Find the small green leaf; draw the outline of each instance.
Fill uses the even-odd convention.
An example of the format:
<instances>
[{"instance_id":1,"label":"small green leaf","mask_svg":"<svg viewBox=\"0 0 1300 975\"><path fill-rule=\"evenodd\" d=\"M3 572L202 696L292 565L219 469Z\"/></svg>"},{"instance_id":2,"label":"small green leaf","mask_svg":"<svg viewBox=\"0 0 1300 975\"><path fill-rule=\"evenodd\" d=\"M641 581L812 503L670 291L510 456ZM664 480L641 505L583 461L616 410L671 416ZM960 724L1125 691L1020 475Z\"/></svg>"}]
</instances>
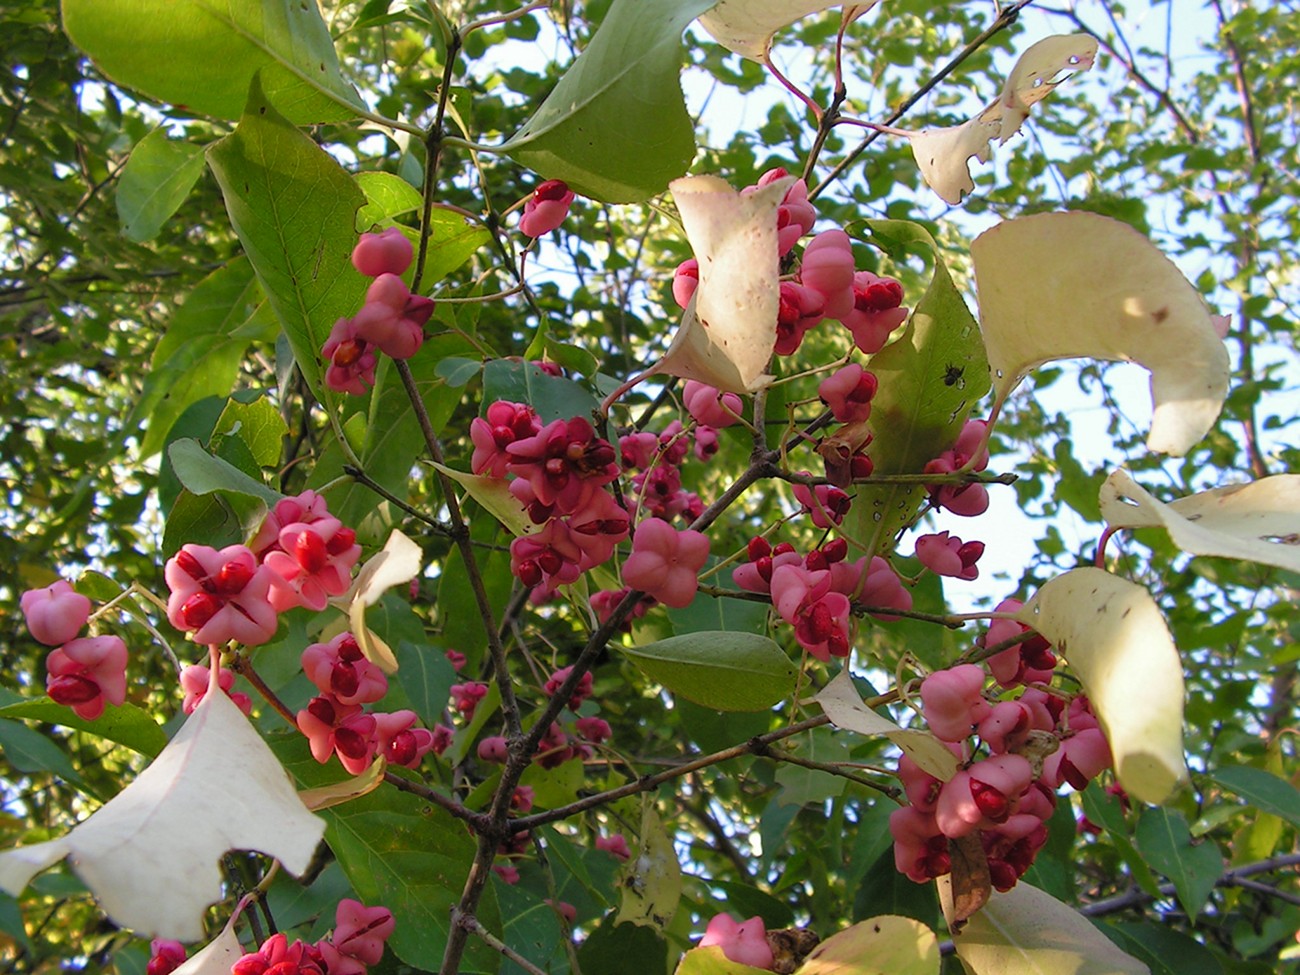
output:
<instances>
[{"instance_id":1,"label":"small green leaf","mask_svg":"<svg viewBox=\"0 0 1300 975\"><path fill-rule=\"evenodd\" d=\"M351 265L350 255L356 241L355 215L365 198L351 176L331 156L268 105L266 98L255 86L236 131L209 147L207 159L220 185L231 221L285 332L300 369L317 397L328 404L334 395L323 388L320 350L337 318L353 315L362 304L367 282Z\"/></svg>"},{"instance_id":2,"label":"small green leaf","mask_svg":"<svg viewBox=\"0 0 1300 975\"><path fill-rule=\"evenodd\" d=\"M203 147L189 142L169 140L165 129L159 128L151 132L135 146L118 180L116 195L117 210L124 235L132 241L141 242L153 239L189 194L204 168Z\"/></svg>"},{"instance_id":3,"label":"small green leaf","mask_svg":"<svg viewBox=\"0 0 1300 975\"><path fill-rule=\"evenodd\" d=\"M694 128L683 99L679 79L682 31L694 18L714 5L717 0L615 0L592 40L529 121L502 147L511 157L545 177L565 180L577 193L605 202L639 202L664 191L671 180L685 173L695 153Z\"/></svg>"},{"instance_id":4,"label":"small green leaf","mask_svg":"<svg viewBox=\"0 0 1300 975\"><path fill-rule=\"evenodd\" d=\"M1210 777L1220 785L1244 799L1259 810L1280 817L1300 829L1300 792L1287 781L1263 769L1247 766L1237 766L1218 769Z\"/></svg>"},{"instance_id":5,"label":"small green leaf","mask_svg":"<svg viewBox=\"0 0 1300 975\"><path fill-rule=\"evenodd\" d=\"M215 425L209 441L209 448L220 457L224 455L223 448L232 441L238 441L244 449L239 452L240 458L247 458L256 466L245 471L251 475L260 472L260 468L274 468L279 462L283 446L282 441L288 430L280 413L268 397L257 394L250 400L246 391L242 391L227 402Z\"/></svg>"},{"instance_id":6,"label":"small green leaf","mask_svg":"<svg viewBox=\"0 0 1300 975\"><path fill-rule=\"evenodd\" d=\"M532 406L543 423L576 417L588 418L597 405L595 398L581 385L570 380L549 375L532 363L507 359L489 361L484 367L484 402L489 403L501 400L526 403Z\"/></svg>"},{"instance_id":7,"label":"small green leaf","mask_svg":"<svg viewBox=\"0 0 1300 975\"><path fill-rule=\"evenodd\" d=\"M155 757L167 744L167 734L148 713L136 706L128 703L121 706L107 705L101 717L92 721L80 718L70 708L56 703L48 698L41 698L0 708L0 717L34 720L74 728L122 745L150 758Z\"/></svg>"},{"instance_id":8,"label":"small green leaf","mask_svg":"<svg viewBox=\"0 0 1300 975\"><path fill-rule=\"evenodd\" d=\"M1193 844L1186 820L1180 812L1161 807L1146 808L1141 815L1136 833L1137 844L1148 864L1173 882L1180 902L1187 914L1194 920L1205 904L1223 870L1223 858L1216 844L1211 840Z\"/></svg>"},{"instance_id":9,"label":"small green leaf","mask_svg":"<svg viewBox=\"0 0 1300 975\"><path fill-rule=\"evenodd\" d=\"M205 495L217 490L234 492L258 498L272 505L284 496L251 477L230 463L207 452L197 440L185 439L173 442L168 450L168 456L183 485L195 495Z\"/></svg>"},{"instance_id":10,"label":"small green leaf","mask_svg":"<svg viewBox=\"0 0 1300 975\"><path fill-rule=\"evenodd\" d=\"M674 637L644 646L621 648L643 672L670 691L703 706L723 711L756 711L766 709L787 698L795 690L797 670L779 646L769 638L751 633L728 631L704 631Z\"/></svg>"},{"instance_id":11,"label":"small green leaf","mask_svg":"<svg viewBox=\"0 0 1300 975\"><path fill-rule=\"evenodd\" d=\"M448 385L457 388L463 387L475 376L483 370L483 364L480 360L461 357L449 357L440 361L435 371L436 375L444 379Z\"/></svg>"},{"instance_id":12,"label":"small green leaf","mask_svg":"<svg viewBox=\"0 0 1300 975\"><path fill-rule=\"evenodd\" d=\"M1132 873L1134 879L1143 890L1154 897L1159 896L1159 883L1141 856L1130 838L1130 829L1118 799L1105 792L1096 782L1089 784L1082 795L1082 803L1085 816L1092 822L1104 829Z\"/></svg>"},{"instance_id":13,"label":"small green leaf","mask_svg":"<svg viewBox=\"0 0 1300 975\"><path fill-rule=\"evenodd\" d=\"M355 176L356 183L366 197L366 202L357 213L355 227L358 234L368 232L375 226L390 222L394 217L419 210L422 200L419 191L405 180L398 176L387 172L363 172Z\"/></svg>"},{"instance_id":14,"label":"small green leaf","mask_svg":"<svg viewBox=\"0 0 1300 975\"><path fill-rule=\"evenodd\" d=\"M272 105L296 123L340 121L354 117L363 107L354 89L342 79L333 43L317 4L282 0L117 0L107 4L94 0L62 0L63 22L69 36L111 80L185 109L226 119L238 119L254 76L258 74Z\"/></svg>"},{"instance_id":15,"label":"small green leaf","mask_svg":"<svg viewBox=\"0 0 1300 975\"><path fill-rule=\"evenodd\" d=\"M536 529L523 506L509 490L508 481L504 478L472 474L459 471L431 461L430 465L463 487L469 495L491 514L516 537L528 534Z\"/></svg>"},{"instance_id":16,"label":"small green leaf","mask_svg":"<svg viewBox=\"0 0 1300 975\"><path fill-rule=\"evenodd\" d=\"M849 226L850 232L893 253L921 250L933 261L933 278L915 307L901 335L870 359L868 368L880 381L869 424L873 439L867 451L878 474L914 474L923 470L925 464L954 443L973 407L991 388L978 326L953 282L933 237L917 223L893 220L873 220ZM855 500L841 530L870 554L888 554L898 532L913 520L926 494L923 487L904 484L856 485ZM961 370L953 380L953 369Z\"/></svg>"}]
</instances>

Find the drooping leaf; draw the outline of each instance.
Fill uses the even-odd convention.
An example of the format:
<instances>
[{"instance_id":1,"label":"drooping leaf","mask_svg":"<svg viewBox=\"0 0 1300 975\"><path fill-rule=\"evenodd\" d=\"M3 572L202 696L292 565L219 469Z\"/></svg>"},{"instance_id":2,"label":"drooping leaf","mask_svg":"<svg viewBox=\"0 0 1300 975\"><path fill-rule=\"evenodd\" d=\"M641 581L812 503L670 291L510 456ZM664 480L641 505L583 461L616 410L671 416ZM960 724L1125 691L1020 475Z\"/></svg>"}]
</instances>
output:
<instances>
[{"instance_id":1,"label":"drooping leaf","mask_svg":"<svg viewBox=\"0 0 1300 975\"><path fill-rule=\"evenodd\" d=\"M663 191L673 179L685 173L695 153L694 130L680 89L681 34L688 24L717 0L663 0L651 4L636 0L615 0L591 41L529 121L502 147L512 158L546 178L565 180L575 192L608 203L642 201Z\"/></svg>"},{"instance_id":2,"label":"drooping leaf","mask_svg":"<svg viewBox=\"0 0 1300 975\"><path fill-rule=\"evenodd\" d=\"M182 484L193 494L204 495L217 491L233 492L258 498L271 506L283 497L280 493L257 480L227 461L208 453L198 441L191 439L181 439L173 442L168 449L168 457Z\"/></svg>"},{"instance_id":3,"label":"drooping leaf","mask_svg":"<svg viewBox=\"0 0 1300 975\"><path fill-rule=\"evenodd\" d=\"M787 655L769 638L753 633L733 631L704 631L677 636L639 647L625 647L621 650L644 672L671 692L703 706L722 711L763 711L786 698L796 689L797 671Z\"/></svg>"},{"instance_id":4,"label":"drooping leaf","mask_svg":"<svg viewBox=\"0 0 1300 975\"><path fill-rule=\"evenodd\" d=\"M870 221L850 227L850 231L892 252L921 251L933 262L933 275L924 295L918 301L901 335L870 359L869 368L879 382L868 427L873 439L867 450L877 474L914 474L955 442L971 410L989 389L984 352L978 327L950 275L935 241L922 226L906 221ZM855 498L841 531L869 554L885 554L892 549L896 534L913 519L926 493L922 486L903 484L855 485Z\"/></svg>"},{"instance_id":5,"label":"drooping leaf","mask_svg":"<svg viewBox=\"0 0 1300 975\"><path fill-rule=\"evenodd\" d=\"M620 881L623 892L621 906L617 916L617 922L628 922L661 930L672 920L680 902L682 886L681 868L672 841L655 809L653 801L647 798L643 804L638 851L626 866Z\"/></svg>"},{"instance_id":6,"label":"drooping leaf","mask_svg":"<svg viewBox=\"0 0 1300 975\"><path fill-rule=\"evenodd\" d=\"M765 61L774 34L780 29L804 17L838 6L855 6L839 0L719 0L713 9L700 16L699 23L717 42L732 52L757 61ZM878 0L867 0L858 4L855 16L860 16L875 6Z\"/></svg>"},{"instance_id":7,"label":"drooping leaf","mask_svg":"<svg viewBox=\"0 0 1300 975\"><path fill-rule=\"evenodd\" d=\"M318 811L342 804L359 798L372 792L383 783L387 764L384 756L379 755L363 773L331 784L301 791L298 797L309 810Z\"/></svg>"},{"instance_id":8,"label":"drooping leaf","mask_svg":"<svg viewBox=\"0 0 1300 975\"><path fill-rule=\"evenodd\" d=\"M211 688L168 746L134 782L62 838L0 853L0 886L17 896L34 874L67 856L106 912L118 923L149 935L194 942L203 936L202 916L207 906L223 896L219 859L230 849L256 850L276 857L294 874L306 869L326 824L306 810L278 761L241 712L215 684L215 669Z\"/></svg>"},{"instance_id":9,"label":"drooping leaf","mask_svg":"<svg viewBox=\"0 0 1300 975\"><path fill-rule=\"evenodd\" d=\"M156 756L167 744L167 734L148 713L130 702L120 706L106 705L103 715L91 722L77 716L69 707L58 704L47 697L17 703L0 708L0 718L19 718L44 722L78 729L122 745L150 758Z\"/></svg>"},{"instance_id":10,"label":"drooping leaf","mask_svg":"<svg viewBox=\"0 0 1300 975\"><path fill-rule=\"evenodd\" d=\"M1209 839L1194 843L1187 823L1180 811L1162 808L1143 809L1136 833L1137 846L1149 865L1174 883L1179 902L1193 922L1205 905L1223 869L1223 858L1216 844Z\"/></svg>"},{"instance_id":11,"label":"drooping leaf","mask_svg":"<svg viewBox=\"0 0 1300 975\"><path fill-rule=\"evenodd\" d=\"M938 975L941 960L938 941L933 930L915 919L893 915L885 915L868 919L843 930L821 942L796 971L796 975Z\"/></svg>"},{"instance_id":12,"label":"drooping leaf","mask_svg":"<svg viewBox=\"0 0 1300 975\"><path fill-rule=\"evenodd\" d=\"M815 697L834 726L866 735L886 737L905 752L920 768L944 782L951 779L958 769L958 759L945 744L928 731L916 729L904 729L866 706L853 684L848 668L843 668Z\"/></svg>"},{"instance_id":13,"label":"drooping leaf","mask_svg":"<svg viewBox=\"0 0 1300 975\"><path fill-rule=\"evenodd\" d=\"M1218 957L1204 945L1169 925L1155 921L1105 923L1100 929L1118 946L1133 957L1148 965L1152 975L1185 975L1190 972L1199 975L1227 975Z\"/></svg>"},{"instance_id":14,"label":"drooping leaf","mask_svg":"<svg viewBox=\"0 0 1300 975\"><path fill-rule=\"evenodd\" d=\"M969 172L969 160L974 157L987 164L991 157L993 139L1004 145L1029 116L1031 106L1046 97L1060 82L1056 79L1063 72L1085 71L1092 67L1098 48L1098 41L1089 34L1052 35L1037 42L1024 52L1008 77L998 98L978 115L957 126L906 133L915 159L926 183L948 204L956 206L975 186Z\"/></svg>"},{"instance_id":15,"label":"drooping leaf","mask_svg":"<svg viewBox=\"0 0 1300 975\"><path fill-rule=\"evenodd\" d=\"M1151 495L1124 470L1117 470L1108 477L1100 492L1101 515L1113 528L1165 527L1174 543L1191 554L1242 559L1300 572L1300 475L1274 475L1254 482L1209 490L1165 504Z\"/></svg>"},{"instance_id":16,"label":"drooping leaf","mask_svg":"<svg viewBox=\"0 0 1300 975\"><path fill-rule=\"evenodd\" d=\"M355 213L366 201L352 178L333 158L270 106L255 85L237 129L208 149L208 161L220 185L232 223L290 343L296 361L316 396L328 403L333 396L323 389L320 350L336 319L356 313L362 303L368 283L351 265L350 255L356 240Z\"/></svg>"},{"instance_id":17,"label":"drooping leaf","mask_svg":"<svg viewBox=\"0 0 1300 975\"><path fill-rule=\"evenodd\" d=\"M781 179L748 195L741 195L724 181L713 176L697 176L674 180L671 187L685 231L699 265L699 282L666 355L650 371L699 381L723 390L740 393L752 392L766 385L773 378L763 373L775 347L779 294L779 267L775 212L792 180Z\"/></svg>"},{"instance_id":18,"label":"drooping leaf","mask_svg":"<svg viewBox=\"0 0 1300 975\"><path fill-rule=\"evenodd\" d=\"M1300 790L1284 779L1266 770L1247 766L1230 766L1213 771L1212 777L1218 784L1244 799L1261 811L1280 817L1300 830Z\"/></svg>"},{"instance_id":19,"label":"drooping leaf","mask_svg":"<svg viewBox=\"0 0 1300 975\"><path fill-rule=\"evenodd\" d=\"M1131 795L1147 803L1162 804L1187 777L1182 748L1184 682L1180 658L1158 607L1144 588L1095 568L1081 566L1049 581L1017 613L1019 620L1038 631L1062 655L1079 678L1110 745L1119 781Z\"/></svg>"},{"instance_id":20,"label":"drooping leaf","mask_svg":"<svg viewBox=\"0 0 1300 975\"><path fill-rule=\"evenodd\" d=\"M1150 975L1147 967L1119 949L1079 913L1023 881L1007 892L995 892L987 905L952 936L957 954L969 975L1006 975L1015 971L1041 975ZM947 914L952 901L946 876L938 879L940 898Z\"/></svg>"},{"instance_id":21,"label":"drooping leaf","mask_svg":"<svg viewBox=\"0 0 1300 975\"><path fill-rule=\"evenodd\" d=\"M63 22L69 37L114 81L185 109L233 120L241 115L252 79L258 75L271 103L282 114L299 124L347 120L364 107L354 89L342 79L334 46L317 4L280 0L118 0L110 5L91 0L62 0Z\"/></svg>"},{"instance_id":22,"label":"drooping leaf","mask_svg":"<svg viewBox=\"0 0 1300 975\"><path fill-rule=\"evenodd\" d=\"M1186 453L1215 423L1227 391L1230 361L1203 299L1178 269L1145 237L1117 220L1082 211L1037 214L1006 221L980 235L970 247L979 296L980 322L999 406L1027 373L1047 361L1080 357L1137 362L1150 370L1154 413L1147 445L1151 450L1179 456Z\"/></svg>"},{"instance_id":23,"label":"drooping leaf","mask_svg":"<svg viewBox=\"0 0 1300 975\"><path fill-rule=\"evenodd\" d=\"M116 203L123 234L132 241L141 242L153 239L188 196L204 168L203 147L187 141L170 140L164 127L151 132L135 146L117 182Z\"/></svg>"}]
</instances>

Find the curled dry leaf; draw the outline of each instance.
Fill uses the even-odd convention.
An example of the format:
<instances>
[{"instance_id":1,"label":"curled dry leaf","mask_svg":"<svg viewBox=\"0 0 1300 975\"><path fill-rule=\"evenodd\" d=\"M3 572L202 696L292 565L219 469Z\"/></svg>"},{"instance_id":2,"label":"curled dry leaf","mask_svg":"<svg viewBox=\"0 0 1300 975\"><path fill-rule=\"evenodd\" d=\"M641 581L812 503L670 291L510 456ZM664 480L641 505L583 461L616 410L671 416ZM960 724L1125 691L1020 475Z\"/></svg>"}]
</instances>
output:
<instances>
[{"instance_id":1,"label":"curled dry leaf","mask_svg":"<svg viewBox=\"0 0 1300 975\"><path fill-rule=\"evenodd\" d=\"M834 726L868 736L884 736L904 751L921 769L943 781L949 781L957 771L958 759L943 742L927 731L906 729L881 716L866 705L853 685L849 671L845 667L814 697Z\"/></svg>"},{"instance_id":2,"label":"curled dry leaf","mask_svg":"<svg viewBox=\"0 0 1300 975\"><path fill-rule=\"evenodd\" d=\"M375 790L383 782L387 766L387 762L383 755L379 755L365 771L360 774L330 785L299 791L299 798L308 809L316 811L345 803L361 797Z\"/></svg>"},{"instance_id":3,"label":"curled dry leaf","mask_svg":"<svg viewBox=\"0 0 1300 975\"><path fill-rule=\"evenodd\" d=\"M948 878L952 903L945 914L951 932L959 931L969 919L986 906L993 892L993 888L988 859L979 830L964 836L948 840L951 868Z\"/></svg>"},{"instance_id":4,"label":"curled dry leaf","mask_svg":"<svg viewBox=\"0 0 1300 975\"><path fill-rule=\"evenodd\" d=\"M797 970L798 975L938 975L941 961L939 944L933 931L919 920L895 915L881 915L864 920L828 938L812 951L802 967Z\"/></svg>"},{"instance_id":5,"label":"curled dry leaf","mask_svg":"<svg viewBox=\"0 0 1300 975\"><path fill-rule=\"evenodd\" d=\"M396 672L399 664L391 648L365 624L365 610L379 600L387 589L410 582L420 571L424 555L417 544L398 530L393 530L383 550L365 563L349 591L335 601L347 608L350 628L366 658L389 674Z\"/></svg>"},{"instance_id":6,"label":"curled dry leaf","mask_svg":"<svg viewBox=\"0 0 1300 975\"><path fill-rule=\"evenodd\" d=\"M969 169L969 159L974 157L987 164L991 156L993 139L1003 144L1020 129L1033 105L1047 96L1061 82L1060 73L1087 70L1092 67L1098 48L1096 39L1087 34L1052 35L1039 41L1024 52L1009 75L997 100L986 107L980 114L957 126L906 133L923 178L945 202L955 206L975 187Z\"/></svg>"},{"instance_id":7,"label":"curled dry leaf","mask_svg":"<svg viewBox=\"0 0 1300 975\"><path fill-rule=\"evenodd\" d=\"M219 860L229 849L254 850L275 857L295 875L305 870L325 829L324 821L307 811L282 766L231 699L217 687L215 666L209 690L173 739L135 781L63 838L0 853L0 887L17 897L33 875L66 857L114 922L146 935L194 942L204 936L202 917L208 905L223 897Z\"/></svg>"},{"instance_id":8,"label":"curled dry leaf","mask_svg":"<svg viewBox=\"0 0 1300 975\"><path fill-rule=\"evenodd\" d=\"M969 975L1003 975L1023 972L1038 975L1149 975L1148 967L1120 950L1084 916L1044 892L1022 881L1006 893L994 892L987 905L952 936L956 952ZM951 917L953 896L947 876L937 879L941 903L946 917Z\"/></svg>"},{"instance_id":9,"label":"curled dry leaf","mask_svg":"<svg viewBox=\"0 0 1300 975\"><path fill-rule=\"evenodd\" d=\"M1213 489L1165 504L1146 492L1125 470L1117 470L1108 477L1099 494L1102 517L1114 528L1164 527L1177 547L1194 555L1215 556L1247 560L1300 572L1300 475L1275 475L1250 483Z\"/></svg>"},{"instance_id":10,"label":"curled dry leaf","mask_svg":"<svg viewBox=\"0 0 1300 975\"><path fill-rule=\"evenodd\" d=\"M775 346L779 298L779 269L776 210L794 179L784 178L743 196L724 181L710 175L677 179L670 185L687 236L699 265L698 285L665 357L649 371L700 381L724 391L746 393L764 387L772 378L764 373Z\"/></svg>"},{"instance_id":11,"label":"curled dry leaf","mask_svg":"<svg viewBox=\"0 0 1300 975\"><path fill-rule=\"evenodd\" d=\"M720 0L713 8L699 18L699 23L717 42L731 51L756 61L765 61L774 34L784 27L802 18L843 4L843 0ZM855 5L846 5L845 16L855 19L873 8L879 0L869 0Z\"/></svg>"},{"instance_id":12,"label":"curled dry leaf","mask_svg":"<svg viewBox=\"0 0 1300 975\"><path fill-rule=\"evenodd\" d=\"M1031 215L1004 222L979 236L971 246L980 307L980 323L999 407L1024 376L1044 362L1078 357L1137 362L1150 370L1154 412L1147 445L1150 450L1181 456L1206 434L1217 418L1227 391L1230 361L1203 299L1172 262L1141 234L1120 221L1083 211Z\"/></svg>"},{"instance_id":13,"label":"curled dry leaf","mask_svg":"<svg viewBox=\"0 0 1300 975\"><path fill-rule=\"evenodd\" d=\"M1144 588L1096 568L1082 566L1049 581L1017 612L1017 618L1047 639L1066 660L1080 680L1110 745L1118 779L1131 796L1148 803L1162 804L1187 777L1182 748L1184 682L1179 656L1159 609Z\"/></svg>"}]
</instances>

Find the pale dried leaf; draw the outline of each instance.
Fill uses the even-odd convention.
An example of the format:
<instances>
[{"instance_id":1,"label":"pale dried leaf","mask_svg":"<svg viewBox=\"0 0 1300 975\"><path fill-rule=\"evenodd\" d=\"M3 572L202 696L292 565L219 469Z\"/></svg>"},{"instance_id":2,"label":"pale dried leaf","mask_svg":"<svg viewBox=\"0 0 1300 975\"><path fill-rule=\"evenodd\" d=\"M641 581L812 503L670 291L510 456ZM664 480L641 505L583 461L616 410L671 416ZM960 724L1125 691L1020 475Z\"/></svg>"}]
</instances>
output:
<instances>
[{"instance_id":1,"label":"pale dried leaf","mask_svg":"<svg viewBox=\"0 0 1300 975\"><path fill-rule=\"evenodd\" d=\"M1250 483L1213 489L1165 504L1146 492L1125 470L1117 470L1108 477L1099 494L1102 517L1114 528L1165 527L1175 545L1190 554L1241 559L1300 572L1300 475L1275 475Z\"/></svg>"},{"instance_id":2,"label":"pale dried leaf","mask_svg":"<svg viewBox=\"0 0 1300 975\"><path fill-rule=\"evenodd\" d=\"M233 928L238 917L237 912L227 923L220 934L210 943L175 969L170 975L230 975L231 968L244 954L241 944Z\"/></svg>"},{"instance_id":3,"label":"pale dried leaf","mask_svg":"<svg viewBox=\"0 0 1300 975\"><path fill-rule=\"evenodd\" d=\"M1118 779L1131 796L1155 804L1164 803L1187 777L1182 748L1184 681L1179 656L1160 611L1146 589L1094 567L1080 567L1048 581L1017 613L1018 619L1038 632L1056 648L1079 678L1110 745Z\"/></svg>"},{"instance_id":4,"label":"pale dried leaf","mask_svg":"<svg viewBox=\"0 0 1300 975\"><path fill-rule=\"evenodd\" d=\"M238 708L214 684L174 738L135 781L66 836L50 842L0 853L0 885L17 897L34 873L65 855L114 922L146 935L194 942L204 936L202 918L207 906L223 897L219 860L229 849L254 850L276 857L293 874L306 870L326 824L303 806L284 769Z\"/></svg>"},{"instance_id":5,"label":"pale dried leaf","mask_svg":"<svg viewBox=\"0 0 1300 975\"><path fill-rule=\"evenodd\" d=\"M1120 221L1083 211L1031 215L1007 221L980 235L971 246L979 300L981 327L999 405L1026 374L1047 361L1080 357L1137 362L1150 370L1154 412L1147 447L1152 450L1181 456L1203 437L1217 419L1228 388L1229 358L1202 298L1182 274L1147 238Z\"/></svg>"},{"instance_id":6,"label":"pale dried leaf","mask_svg":"<svg viewBox=\"0 0 1300 975\"><path fill-rule=\"evenodd\" d=\"M867 707L853 685L848 669L844 667L814 698L835 727L870 736L884 736L900 748L923 770L943 781L949 781L957 771L958 760L945 744L928 731L904 729Z\"/></svg>"},{"instance_id":7,"label":"pale dried leaf","mask_svg":"<svg viewBox=\"0 0 1300 975\"><path fill-rule=\"evenodd\" d=\"M671 187L687 236L699 265L698 285L668 352L650 371L696 380L726 391L746 394L764 386L772 379L764 371L775 346L779 296L779 268L776 211L793 178L780 179L750 194L740 195L723 180L710 176L697 176L674 180Z\"/></svg>"},{"instance_id":8,"label":"pale dried leaf","mask_svg":"<svg viewBox=\"0 0 1300 975\"><path fill-rule=\"evenodd\" d=\"M299 798L308 809L317 811L347 802L361 797L375 790L384 780L387 764L386 759L380 754L364 772L339 782L299 792Z\"/></svg>"},{"instance_id":9,"label":"pale dried leaf","mask_svg":"<svg viewBox=\"0 0 1300 975\"><path fill-rule=\"evenodd\" d=\"M956 952L969 975L1130 975L1149 975L1148 967L1120 950L1084 916L1040 890L1022 881L1006 893L994 892L988 904L953 936ZM947 917L952 908L951 888L946 876L938 879L939 899Z\"/></svg>"},{"instance_id":10,"label":"pale dried leaf","mask_svg":"<svg viewBox=\"0 0 1300 975\"><path fill-rule=\"evenodd\" d=\"M1028 117L1031 106L1044 98L1063 80L1057 77L1064 71L1082 71L1092 67L1098 48L1096 39L1086 34L1052 35L1039 41L1024 52L1008 76L998 99L972 118L957 126L904 133L910 141L914 157L927 184L948 204L957 205L975 187L969 171L969 160L974 157L987 164L991 156L991 141L996 139L1003 144L1017 132Z\"/></svg>"},{"instance_id":11,"label":"pale dried leaf","mask_svg":"<svg viewBox=\"0 0 1300 975\"><path fill-rule=\"evenodd\" d=\"M820 943L796 971L796 975L938 975L941 961L939 945L934 932L919 920L895 915L881 915L863 921L841 931Z\"/></svg>"},{"instance_id":12,"label":"pale dried leaf","mask_svg":"<svg viewBox=\"0 0 1300 975\"><path fill-rule=\"evenodd\" d=\"M364 656L387 674L396 673L399 663L391 648L365 624L365 610L379 600L385 591L394 586L409 583L420 571L423 561L423 552L417 544L398 530L393 530L384 548L365 563L349 591L332 602L346 606L349 619L349 626Z\"/></svg>"},{"instance_id":13,"label":"pale dried leaf","mask_svg":"<svg viewBox=\"0 0 1300 975\"><path fill-rule=\"evenodd\" d=\"M717 42L731 51L756 61L765 61L775 32L804 17L840 5L842 0L745 0L720 0L713 8L698 19L699 23ZM858 11L853 18L860 16L876 4L879 0L868 0L857 5Z\"/></svg>"}]
</instances>

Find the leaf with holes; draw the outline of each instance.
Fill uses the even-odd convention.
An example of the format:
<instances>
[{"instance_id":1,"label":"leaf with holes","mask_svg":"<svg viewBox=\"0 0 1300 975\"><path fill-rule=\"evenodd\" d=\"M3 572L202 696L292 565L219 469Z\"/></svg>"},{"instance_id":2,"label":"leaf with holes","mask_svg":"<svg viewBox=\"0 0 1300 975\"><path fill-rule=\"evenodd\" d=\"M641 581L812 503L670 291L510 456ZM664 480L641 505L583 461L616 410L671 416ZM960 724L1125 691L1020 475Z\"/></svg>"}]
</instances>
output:
<instances>
[{"instance_id":1,"label":"leaf with holes","mask_svg":"<svg viewBox=\"0 0 1300 975\"><path fill-rule=\"evenodd\" d=\"M1241 559L1300 572L1300 475L1275 475L1250 483L1216 488L1165 504L1150 494L1125 471L1117 470L1108 477L1100 492L1101 515L1112 528L1165 527L1176 546L1190 554Z\"/></svg>"}]
</instances>

